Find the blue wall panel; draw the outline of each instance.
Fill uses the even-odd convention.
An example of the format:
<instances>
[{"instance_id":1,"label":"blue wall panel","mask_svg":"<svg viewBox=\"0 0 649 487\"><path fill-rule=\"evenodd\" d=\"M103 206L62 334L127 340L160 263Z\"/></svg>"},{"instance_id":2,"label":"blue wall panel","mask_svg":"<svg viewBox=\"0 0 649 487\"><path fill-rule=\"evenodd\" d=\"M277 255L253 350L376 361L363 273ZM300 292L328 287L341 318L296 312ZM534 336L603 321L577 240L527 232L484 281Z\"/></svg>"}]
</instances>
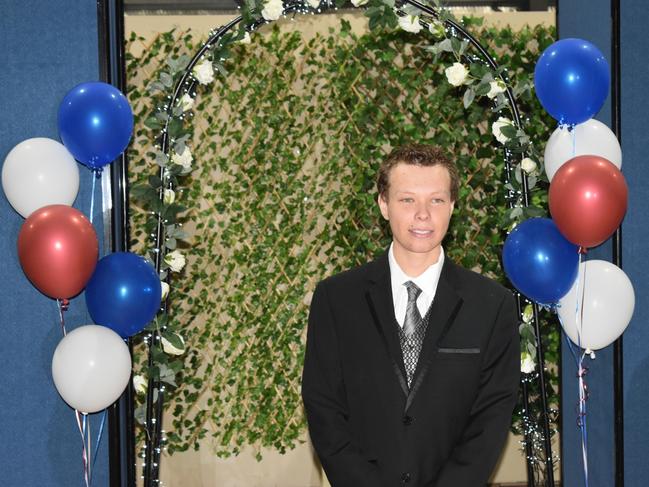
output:
<instances>
[{"instance_id":1,"label":"blue wall panel","mask_svg":"<svg viewBox=\"0 0 649 487\"><path fill-rule=\"evenodd\" d=\"M72 410L60 399L52 383L50 370L52 353L61 338L56 303L36 291L24 276L17 258L16 241L23 220L10 206L3 194L0 198L0 267L2 271L0 282L0 351L3 365L0 375L0 438L0 473L3 486L83 486L81 455L81 441ZM0 7L0 89L0 163L16 144L28 138L40 136L58 139L56 120L58 104L69 89L83 81L98 79L97 2L85 0L23 0L2 3ZM90 173L81 167L81 189L75 205L88 216L91 194ZM89 322L83 297L73 299L67 319L70 328ZM97 464L94 485L99 486L107 485L107 437L103 438ZM101 241L100 192L96 191L95 224ZM93 437L98 429L99 420L93 417Z\"/></svg>"},{"instance_id":2,"label":"blue wall panel","mask_svg":"<svg viewBox=\"0 0 649 487\"><path fill-rule=\"evenodd\" d=\"M587 403L588 455L589 459L589 487L609 487L614 485L614 477L613 372L613 346L597 352L596 360L585 359L585 364L589 369L586 381L589 388L590 397ZM563 460L564 486L569 487L584 486L580 432L577 423L578 389L577 376L577 366L564 340L562 358L562 408ZM571 0L559 2L558 28L560 38L580 37L594 43L611 62L611 35L610 0ZM588 252L587 259L611 260L611 246L608 242ZM610 96L596 118L611 127L611 108Z\"/></svg>"},{"instance_id":3,"label":"blue wall panel","mask_svg":"<svg viewBox=\"0 0 649 487\"><path fill-rule=\"evenodd\" d=\"M624 336L625 482L627 486L643 486L648 484L649 472L648 454L649 450L649 342L649 303L647 299L649 292L649 259L647 255L649 238L647 203L649 196L649 168L647 122L649 110L648 82L649 78L649 39L647 35L647 22L649 18L649 6L646 1L634 0L623 0L621 4L622 132L623 168L630 191L629 206L623 226L623 262L625 271L633 283L636 295L636 303L634 316Z\"/></svg>"}]
</instances>

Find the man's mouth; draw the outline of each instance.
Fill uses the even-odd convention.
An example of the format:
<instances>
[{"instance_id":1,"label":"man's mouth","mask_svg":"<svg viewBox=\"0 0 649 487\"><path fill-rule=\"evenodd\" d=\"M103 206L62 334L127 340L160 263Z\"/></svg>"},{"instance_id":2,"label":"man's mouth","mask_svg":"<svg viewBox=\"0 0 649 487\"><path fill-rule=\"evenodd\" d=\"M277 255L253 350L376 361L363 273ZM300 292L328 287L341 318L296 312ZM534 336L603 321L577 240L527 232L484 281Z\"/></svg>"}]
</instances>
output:
<instances>
[{"instance_id":1,"label":"man's mouth","mask_svg":"<svg viewBox=\"0 0 649 487\"><path fill-rule=\"evenodd\" d=\"M425 237L429 236L433 234L433 230L417 229L410 229L410 232L417 236L421 237Z\"/></svg>"}]
</instances>

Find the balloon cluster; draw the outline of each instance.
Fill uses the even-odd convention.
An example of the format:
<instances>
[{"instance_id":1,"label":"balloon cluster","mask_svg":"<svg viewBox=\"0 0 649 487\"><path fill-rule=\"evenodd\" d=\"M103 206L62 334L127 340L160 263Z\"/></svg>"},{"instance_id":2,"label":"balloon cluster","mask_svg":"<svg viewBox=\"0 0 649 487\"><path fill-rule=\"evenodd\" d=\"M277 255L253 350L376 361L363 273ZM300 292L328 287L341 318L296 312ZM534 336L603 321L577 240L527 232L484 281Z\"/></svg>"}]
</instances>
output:
<instances>
[{"instance_id":1,"label":"balloon cluster","mask_svg":"<svg viewBox=\"0 0 649 487\"><path fill-rule=\"evenodd\" d=\"M18 235L18 256L24 272L33 285L44 294L58 300L63 312L67 300L86 290L87 307L94 324L78 327L63 338L55 350L52 365L54 383L62 398L72 407L84 413L96 412L110 405L120 396L128 382L131 372L131 356L123 339L139 332L153 319L160 305L161 285L155 269L144 259L132 253L113 253L98 261L99 246L96 232L91 222L83 213L72 207L79 189L79 171L75 159L90 168L96 175L124 151L130 140L133 127L133 115L126 97L113 86L99 82L81 83L68 92L59 107L58 120L61 143L47 138L30 138L16 145L5 158L2 170L2 187L9 202L25 220Z\"/></svg>"},{"instance_id":2,"label":"balloon cluster","mask_svg":"<svg viewBox=\"0 0 649 487\"><path fill-rule=\"evenodd\" d=\"M623 333L633 314L635 299L633 288L626 274L616 266L608 262L595 260L580 263L579 254L606 241L621 224L627 209L628 190L625 179L620 170L622 162L621 148L615 135L606 125L590 118L601 109L609 91L609 66L602 53L590 42L580 39L565 39L556 42L545 50L536 64L535 73L536 94L545 110L560 123L547 142L544 155L546 173L550 182L549 206L552 219L534 218L523 222L510 233L503 249L503 263L506 274L520 292L537 303L556 307L566 334L580 347L595 350L609 345Z\"/></svg>"}]
</instances>

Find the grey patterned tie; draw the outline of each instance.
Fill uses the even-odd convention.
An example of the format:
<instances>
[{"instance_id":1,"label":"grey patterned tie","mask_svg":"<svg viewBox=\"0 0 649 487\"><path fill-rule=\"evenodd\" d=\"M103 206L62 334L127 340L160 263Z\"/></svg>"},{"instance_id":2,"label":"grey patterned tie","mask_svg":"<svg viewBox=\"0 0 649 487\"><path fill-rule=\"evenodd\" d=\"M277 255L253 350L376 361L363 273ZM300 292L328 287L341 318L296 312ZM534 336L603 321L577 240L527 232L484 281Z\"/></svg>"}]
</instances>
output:
<instances>
[{"instance_id":1,"label":"grey patterned tie","mask_svg":"<svg viewBox=\"0 0 649 487\"><path fill-rule=\"evenodd\" d=\"M410 387L416 368L423 340L423 334L426 328L422 329L422 319L417 306L416 301L422 290L410 280L404 284L408 292L408 299L405 317L402 329L399 330L399 335L407 378L408 387Z\"/></svg>"},{"instance_id":2,"label":"grey patterned tie","mask_svg":"<svg viewBox=\"0 0 649 487\"><path fill-rule=\"evenodd\" d=\"M422 291L416 284L411 281L407 281L404 285L406 286L408 294L408 299L405 317L403 327L403 331L406 337L411 337L421 320L421 316L418 309L416 301Z\"/></svg>"}]
</instances>

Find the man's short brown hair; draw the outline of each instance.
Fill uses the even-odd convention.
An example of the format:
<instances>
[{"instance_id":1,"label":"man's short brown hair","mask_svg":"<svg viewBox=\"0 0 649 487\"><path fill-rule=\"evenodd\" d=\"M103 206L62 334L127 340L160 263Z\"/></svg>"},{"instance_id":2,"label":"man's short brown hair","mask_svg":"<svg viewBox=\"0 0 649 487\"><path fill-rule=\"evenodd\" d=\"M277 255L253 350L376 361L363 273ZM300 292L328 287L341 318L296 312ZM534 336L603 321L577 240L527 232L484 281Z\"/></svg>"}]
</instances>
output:
<instances>
[{"instance_id":1,"label":"man's short brown hair","mask_svg":"<svg viewBox=\"0 0 649 487\"><path fill-rule=\"evenodd\" d=\"M378 171L377 184L378 194L382 197L387 199L387 194L389 187L389 174L392 168L400 163L428 167L440 165L447 169L451 179L450 190L451 201L456 201L458 196L459 188L459 176L457 167L454 161L448 157L441 148L434 146L419 144L413 144L395 148L382 163Z\"/></svg>"}]
</instances>

